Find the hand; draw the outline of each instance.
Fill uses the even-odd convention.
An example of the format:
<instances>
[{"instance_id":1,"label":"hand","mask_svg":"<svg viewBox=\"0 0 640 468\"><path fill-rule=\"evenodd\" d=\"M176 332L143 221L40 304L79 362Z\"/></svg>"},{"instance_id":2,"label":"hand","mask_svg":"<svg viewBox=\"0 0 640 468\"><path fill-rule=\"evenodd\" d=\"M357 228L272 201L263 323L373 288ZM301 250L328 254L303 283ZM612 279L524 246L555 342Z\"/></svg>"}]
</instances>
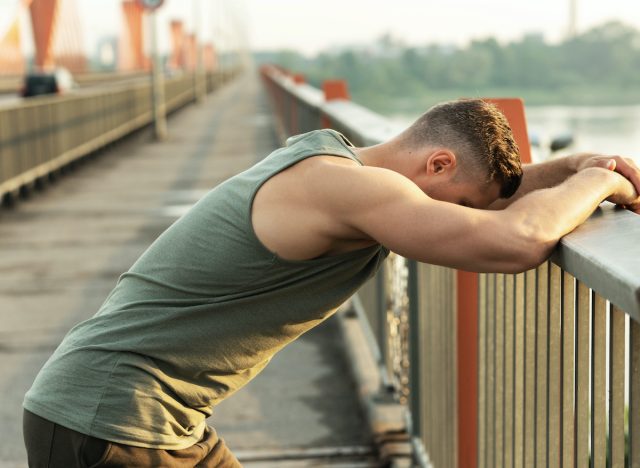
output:
<instances>
[{"instance_id":1,"label":"hand","mask_svg":"<svg viewBox=\"0 0 640 468\"><path fill-rule=\"evenodd\" d=\"M638 190L634 186L631 181L615 172L610 175L614 175L614 184L615 188L612 194L606 199L609 201L632 211L640 215L640 198ZM608 165L608 169L611 170L615 169L615 162L612 158L610 163Z\"/></svg>"},{"instance_id":2,"label":"hand","mask_svg":"<svg viewBox=\"0 0 640 468\"><path fill-rule=\"evenodd\" d=\"M632 184L635 189L636 195L640 192L640 169L632 159L619 156L608 156L592 154L580 155L577 165L577 170L579 171L589 167L599 167L613 170L624 177ZM616 203L638 213L639 204L637 199L626 203Z\"/></svg>"}]
</instances>

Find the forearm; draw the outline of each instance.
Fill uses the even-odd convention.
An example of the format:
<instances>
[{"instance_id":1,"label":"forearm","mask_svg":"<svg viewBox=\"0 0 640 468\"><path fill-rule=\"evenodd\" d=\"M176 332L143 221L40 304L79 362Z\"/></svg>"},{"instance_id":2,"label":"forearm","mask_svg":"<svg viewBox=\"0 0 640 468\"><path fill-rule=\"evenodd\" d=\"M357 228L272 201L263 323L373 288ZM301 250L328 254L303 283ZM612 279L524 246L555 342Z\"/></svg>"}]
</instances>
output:
<instances>
[{"instance_id":1,"label":"forearm","mask_svg":"<svg viewBox=\"0 0 640 468\"><path fill-rule=\"evenodd\" d=\"M514 224L524 230L534 241L540 261L544 260L551 252L558 240L584 222L603 200L612 195L617 186L616 175L611 171L598 168L590 168L579 172L556 186L548 189L534 191L525 195L505 209L505 213Z\"/></svg>"},{"instance_id":2,"label":"forearm","mask_svg":"<svg viewBox=\"0 0 640 468\"><path fill-rule=\"evenodd\" d=\"M587 154L577 154L575 155L551 159L541 163L523 165L523 176L521 184L516 193L511 197L507 199L499 199L488 208L493 209L503 209L510 205L524 196L536 190L554 187L576 173L582 160L590 156Z\"/></svg>"}]
</instances>

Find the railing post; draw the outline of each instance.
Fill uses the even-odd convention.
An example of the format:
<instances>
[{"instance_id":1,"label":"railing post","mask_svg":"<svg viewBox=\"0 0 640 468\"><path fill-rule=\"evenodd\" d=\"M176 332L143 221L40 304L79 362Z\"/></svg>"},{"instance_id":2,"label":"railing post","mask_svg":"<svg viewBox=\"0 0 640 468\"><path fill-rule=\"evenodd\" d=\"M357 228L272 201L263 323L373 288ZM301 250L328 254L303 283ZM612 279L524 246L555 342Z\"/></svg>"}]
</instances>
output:
<instances>
[{"instance_id":1,"label":"railing post","mask_svg":"<svg viewBox=\"0 0 640 468\"><path fill-rule=\"evenodd\" d=\"M407 287L408 285L409 311L409 367L410 393L411 437L420 438L421 423L420 368L420 311L418 277L418 267L417 262L410 259L407 263L408 272Z\"/></svg>"},{"instance_id":2,"label":"railing post","mask_svg":"<svg viewBox=\"0 0 640 468\"><path fill-rule=\"evenodd\" d=\"M458 270L457 275L457 334L458 352L457 356L458 434L458 467L477 468L478 402L478 274Z\"/></svg>"},{"instance_id":3,"label":"railing post","mask_svg":"<svg viewBox=\"0 0 640 468\"><path fill-rule=\"evenodd\" d=\"M300 104L295 96L291 95L290 98L290 133L293 135L300 133L299 116L298 107L299 109ZM292 80L296 85L305 83L305 79L303 75L299 74L295 74L291 76Z\"/></svg>"},{"instance_id":4,"label":"railing post","mask_svg":"<svg viewBox=\"0 0 640 468\"><path fill-rule=\"evenodd\" d=\"M336 100L341 99L346 100L350 100L350 96L348 90L348 86L346 80L324 80L322 87L326 101ZM323 112L321 119L321 124L322 128L331 128L331 121Z\"/></svg>"},{"instance_id":5,"label":"railing post","mask_svg":"<svg viewBox=\"0 0 640 468\"><path fill-rule=\"evenodd\" d=\"M376 292L377 314L379 326L377 332L377 339L380 350L380 363L382 379L381 384L385 393L390 390L391 386L388 373L389 366L388 363L388 348L386 332L387 302L385 278L385 269L381 268L377 274L375 279L376 285Z\"/></svg>"}]
</instances>

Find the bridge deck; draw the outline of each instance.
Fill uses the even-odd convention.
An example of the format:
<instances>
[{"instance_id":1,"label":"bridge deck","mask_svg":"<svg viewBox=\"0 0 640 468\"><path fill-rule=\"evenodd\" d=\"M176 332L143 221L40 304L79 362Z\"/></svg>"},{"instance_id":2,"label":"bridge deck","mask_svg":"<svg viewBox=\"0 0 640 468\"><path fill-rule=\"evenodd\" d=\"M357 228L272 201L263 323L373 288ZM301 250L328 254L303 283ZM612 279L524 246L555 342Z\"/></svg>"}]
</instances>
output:
<instances>
[{"instance_id":1,"label":"bridge deck","mask_svg":"<svg viewBox=\"0 0 640 468\"><path fill-rule=\"evenodd\" d=\"M0 391L4 399L0 409L0 467L26 466L21 433L21 401L36 373L72 325L94 314L120 275L171 222L214 185L249 166L277 146L266 104L255 75L248 74L213 95L204 105L185 109L170 120L170 140L162 144L151 142L148 132L140 133L110 149L13 210L0 209ZM211 422L246 466L374 466L372 444L357 401L335 324L332 318L279 353L263 373L242 390L216 408Z\"/></svg>"}]
</instances>

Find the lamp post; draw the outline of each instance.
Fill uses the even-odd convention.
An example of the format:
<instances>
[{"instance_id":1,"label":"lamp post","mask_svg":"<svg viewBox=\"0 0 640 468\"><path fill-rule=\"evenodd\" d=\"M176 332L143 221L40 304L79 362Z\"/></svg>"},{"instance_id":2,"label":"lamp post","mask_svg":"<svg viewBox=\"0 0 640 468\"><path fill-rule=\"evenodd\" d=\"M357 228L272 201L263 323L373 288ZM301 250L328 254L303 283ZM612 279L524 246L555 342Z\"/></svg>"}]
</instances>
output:
<instances>
[{"instance_id":1,"label":"lamp post","mask_svg":"<svg viewBox=\"0 0 640 468\"><path fill-rule=\"evenodd\" d=\"M201 26L201 7L200 0L193 0L194 31L195 43L195 51L196 57L194 75L194 86L196 102L201 103L203 102L206 96L206 78L204 75L203 60L202 53L203 55L202 42L203 42Z\"/></svg>"},{"instance_id":2,"label":"lamp post","mask_svg":"<svg viewBox=\"0 0 640 468\"><path fill-rule=\"evenodd\" d=\"M162 141L167 139L168 135L166 119L166 114L164 94L164 79L161 59L158 52L157 35L157 22L156 11L163 4L163 0L138 0L139 4L147 11L149 19L151 42L152 67L151 72L152 94L152 103L154 127L154 133L157 140Z\"/></svg>"}]
</instances>

